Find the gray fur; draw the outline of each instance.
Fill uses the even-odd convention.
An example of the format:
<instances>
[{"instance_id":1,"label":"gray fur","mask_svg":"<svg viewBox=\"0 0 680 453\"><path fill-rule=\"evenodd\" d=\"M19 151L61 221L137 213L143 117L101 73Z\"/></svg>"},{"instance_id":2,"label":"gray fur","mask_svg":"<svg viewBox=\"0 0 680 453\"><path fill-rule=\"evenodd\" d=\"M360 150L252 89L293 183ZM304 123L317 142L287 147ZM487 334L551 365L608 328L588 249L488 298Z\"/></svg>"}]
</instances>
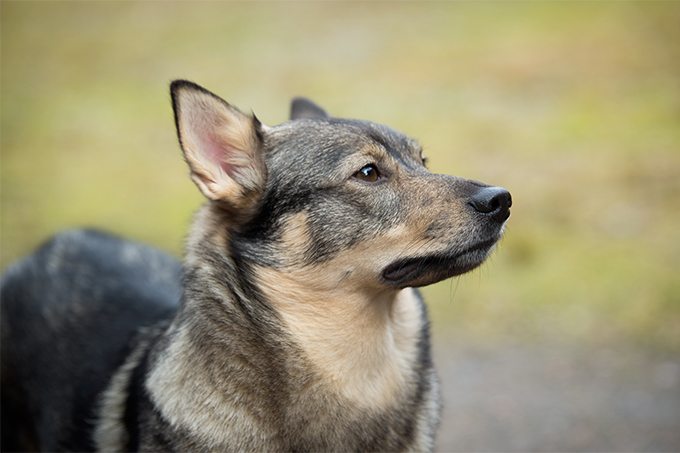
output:
<instances>
[{"instance_id":1,"label":"gray fur","mask_svg":"<svg viewBox=\"0 0 680 453\"><path fill-rule=\"evenodd\" d=\"M174 81L171 88L180 141L194 181L209 201L198 213L188 239L184 267L155 249L95 232L79 231L61 234L7 273L2 281L2 450L90 451L431 451L440 408L437 378L431 362L426 307L415 288L466 272L482 263L502 234L511 203L509 192L472 181L428 172L418 143L389 128L365 121L336 119L308 100L295 100L288 123L268 128L192 82Z\"/></svg>"}]
</instances>

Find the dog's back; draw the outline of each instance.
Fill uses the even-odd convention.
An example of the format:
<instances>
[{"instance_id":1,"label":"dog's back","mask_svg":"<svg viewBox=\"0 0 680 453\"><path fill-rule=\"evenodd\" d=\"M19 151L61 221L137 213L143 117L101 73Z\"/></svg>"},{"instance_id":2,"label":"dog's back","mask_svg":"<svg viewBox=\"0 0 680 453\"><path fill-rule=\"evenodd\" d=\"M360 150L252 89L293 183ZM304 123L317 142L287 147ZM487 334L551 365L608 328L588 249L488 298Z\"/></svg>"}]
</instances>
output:
<instances>
[{"instance_id":1,"label":"dog's back","mask_svg":"<svg viewBox=\"0 0 680 453\"><path fill-rule=\"evenodd\" d=\"M108 384L112 374L124 361L133 346L135 336L140 326L151 325L172 317L178 306L180 294L181 265L171 257L150 247L121 240L98 232L77 230L64 233L51 240L35 253L10 269L2 281L2 451L94 451L91 432L97 418L98 398Z\"/></svg>"}]
</instances>

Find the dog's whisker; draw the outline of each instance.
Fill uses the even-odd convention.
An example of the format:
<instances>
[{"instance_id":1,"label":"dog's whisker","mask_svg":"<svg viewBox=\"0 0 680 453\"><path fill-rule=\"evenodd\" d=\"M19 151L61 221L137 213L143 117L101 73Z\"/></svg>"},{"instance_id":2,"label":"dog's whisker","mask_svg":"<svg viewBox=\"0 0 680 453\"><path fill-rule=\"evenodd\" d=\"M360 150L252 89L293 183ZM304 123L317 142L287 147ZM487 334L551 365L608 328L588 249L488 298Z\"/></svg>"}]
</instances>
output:
<instances>
[{"instance_id":1,"label":"dog's whisker","mask_svg":"<svg viewBox=\"0 0 680 453\"><path fill-rule=\"evenodd\" d=\"M347 270L349 271L346 271L333 288L328 294L328 295L321 304L321 305L325 305L330 298L344 280L352 274L352 271Z\"/></svg>"}]
</instances>

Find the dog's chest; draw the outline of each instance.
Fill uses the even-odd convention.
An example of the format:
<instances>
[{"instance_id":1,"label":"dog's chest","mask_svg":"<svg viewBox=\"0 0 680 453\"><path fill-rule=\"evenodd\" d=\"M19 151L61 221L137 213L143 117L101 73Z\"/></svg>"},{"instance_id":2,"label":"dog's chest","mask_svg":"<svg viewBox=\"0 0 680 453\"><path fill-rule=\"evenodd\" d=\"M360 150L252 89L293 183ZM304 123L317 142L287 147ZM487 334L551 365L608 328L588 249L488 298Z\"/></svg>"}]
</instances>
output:
<instances>
[{"instance_id":1,"label":"dog's chest","mask_svg":"<svg viewBox=\"0 0 680 453\"><path fill-rule=\"evenodd\" d=\"M203 344L198 348L189 328L180 328L149 374L146 385L153 403L170 426L190 434L200 444L231 450L364 450L385 449L400 450L412 442L416 433L419 407L425 397L422 390L429 387L427 371L419 366L419 347L423 321L420 303L414 293L406 292L391 308L389 328L379 336L370 336L366 330L333 329L329 326L314 330L307 319L303 335L299 329L291 333L293 341L289 348L278 348L277 353L289 356L268 361L252 352L235 350L224 344L208 348ZM218 354L223 355L218 364L210 359ZM265 356L271 352L262 349L257 352ZM288 326L293 319L283 317ZM362 334L369 338L358 338Z\"/></svg>"}]
</instances>

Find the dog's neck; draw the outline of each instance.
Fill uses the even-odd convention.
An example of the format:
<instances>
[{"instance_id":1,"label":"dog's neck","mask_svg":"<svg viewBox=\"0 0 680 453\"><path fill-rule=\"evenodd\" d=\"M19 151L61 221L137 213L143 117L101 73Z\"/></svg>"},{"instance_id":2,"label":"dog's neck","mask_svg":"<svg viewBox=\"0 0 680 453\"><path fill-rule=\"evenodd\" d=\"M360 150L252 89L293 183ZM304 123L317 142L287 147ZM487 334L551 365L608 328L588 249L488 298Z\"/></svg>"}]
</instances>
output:
<instances>
[{"instance_id":1,"label":"dog's neck","mask_svg":"<svg viewBox=\"0 0 680 453\"><path fill-rule=\"evenodd\" d=\"M222 414L229 413L251 418L247 410L235 406L221 383L228 381L258 379L263 381L256 388L269 388L279 384L272 375L258 376L258 370L278 370L281 374L295 373L306 377L296 380L302 384L310 375L314 385L303 387L292 393L324 405L336 399L341 406L369 410L388 409L399 397L415 393L413 377L418 355L418 342L423 326L422 305L414 289L380 291L360 284L354 276L330 265L312 272L303 268L276 269L264 266L252 266L250 282L262 300L252 300L253 292L243 288L234 276L239 272L229 253L229 234L214 217L214 207L208 206L199 212L197 224L205 225L202 230L195 229L189 238L191 251L185 259L185 291L183 305L168 331L157 361L149 375L149 389L153 400L172 424L186 427L208 440L211 434L228 431L229 424ZM229 342L239 337L238 356L234 355ZM206 323L201 330L192 326L196 321ZM260 364L253 362L265 356L269 362ZM244 363L242 369L234 371L234 363ZM263 396L261 406L269 404Z\"/></svg>"},{"instance_id":2,"label":"dog's neck","mask_svg":"<svg viewBox=\"0 0 680 453\"><path fill-rule=\"evenodd\" d=\"M283 320L287 329L304 352L312 368L341 396L360 406L378 408L385 408L409 387L412 368L416 361L418 340L422 327L423 317L418 297L413 289L382 291L370 290L353 285L347 275L338 270L331 271L318 269L315 273L303 270L293 271L278 271L271 268L261 268L256 271L258 286Z\"/></svg>"}]
</instances>

